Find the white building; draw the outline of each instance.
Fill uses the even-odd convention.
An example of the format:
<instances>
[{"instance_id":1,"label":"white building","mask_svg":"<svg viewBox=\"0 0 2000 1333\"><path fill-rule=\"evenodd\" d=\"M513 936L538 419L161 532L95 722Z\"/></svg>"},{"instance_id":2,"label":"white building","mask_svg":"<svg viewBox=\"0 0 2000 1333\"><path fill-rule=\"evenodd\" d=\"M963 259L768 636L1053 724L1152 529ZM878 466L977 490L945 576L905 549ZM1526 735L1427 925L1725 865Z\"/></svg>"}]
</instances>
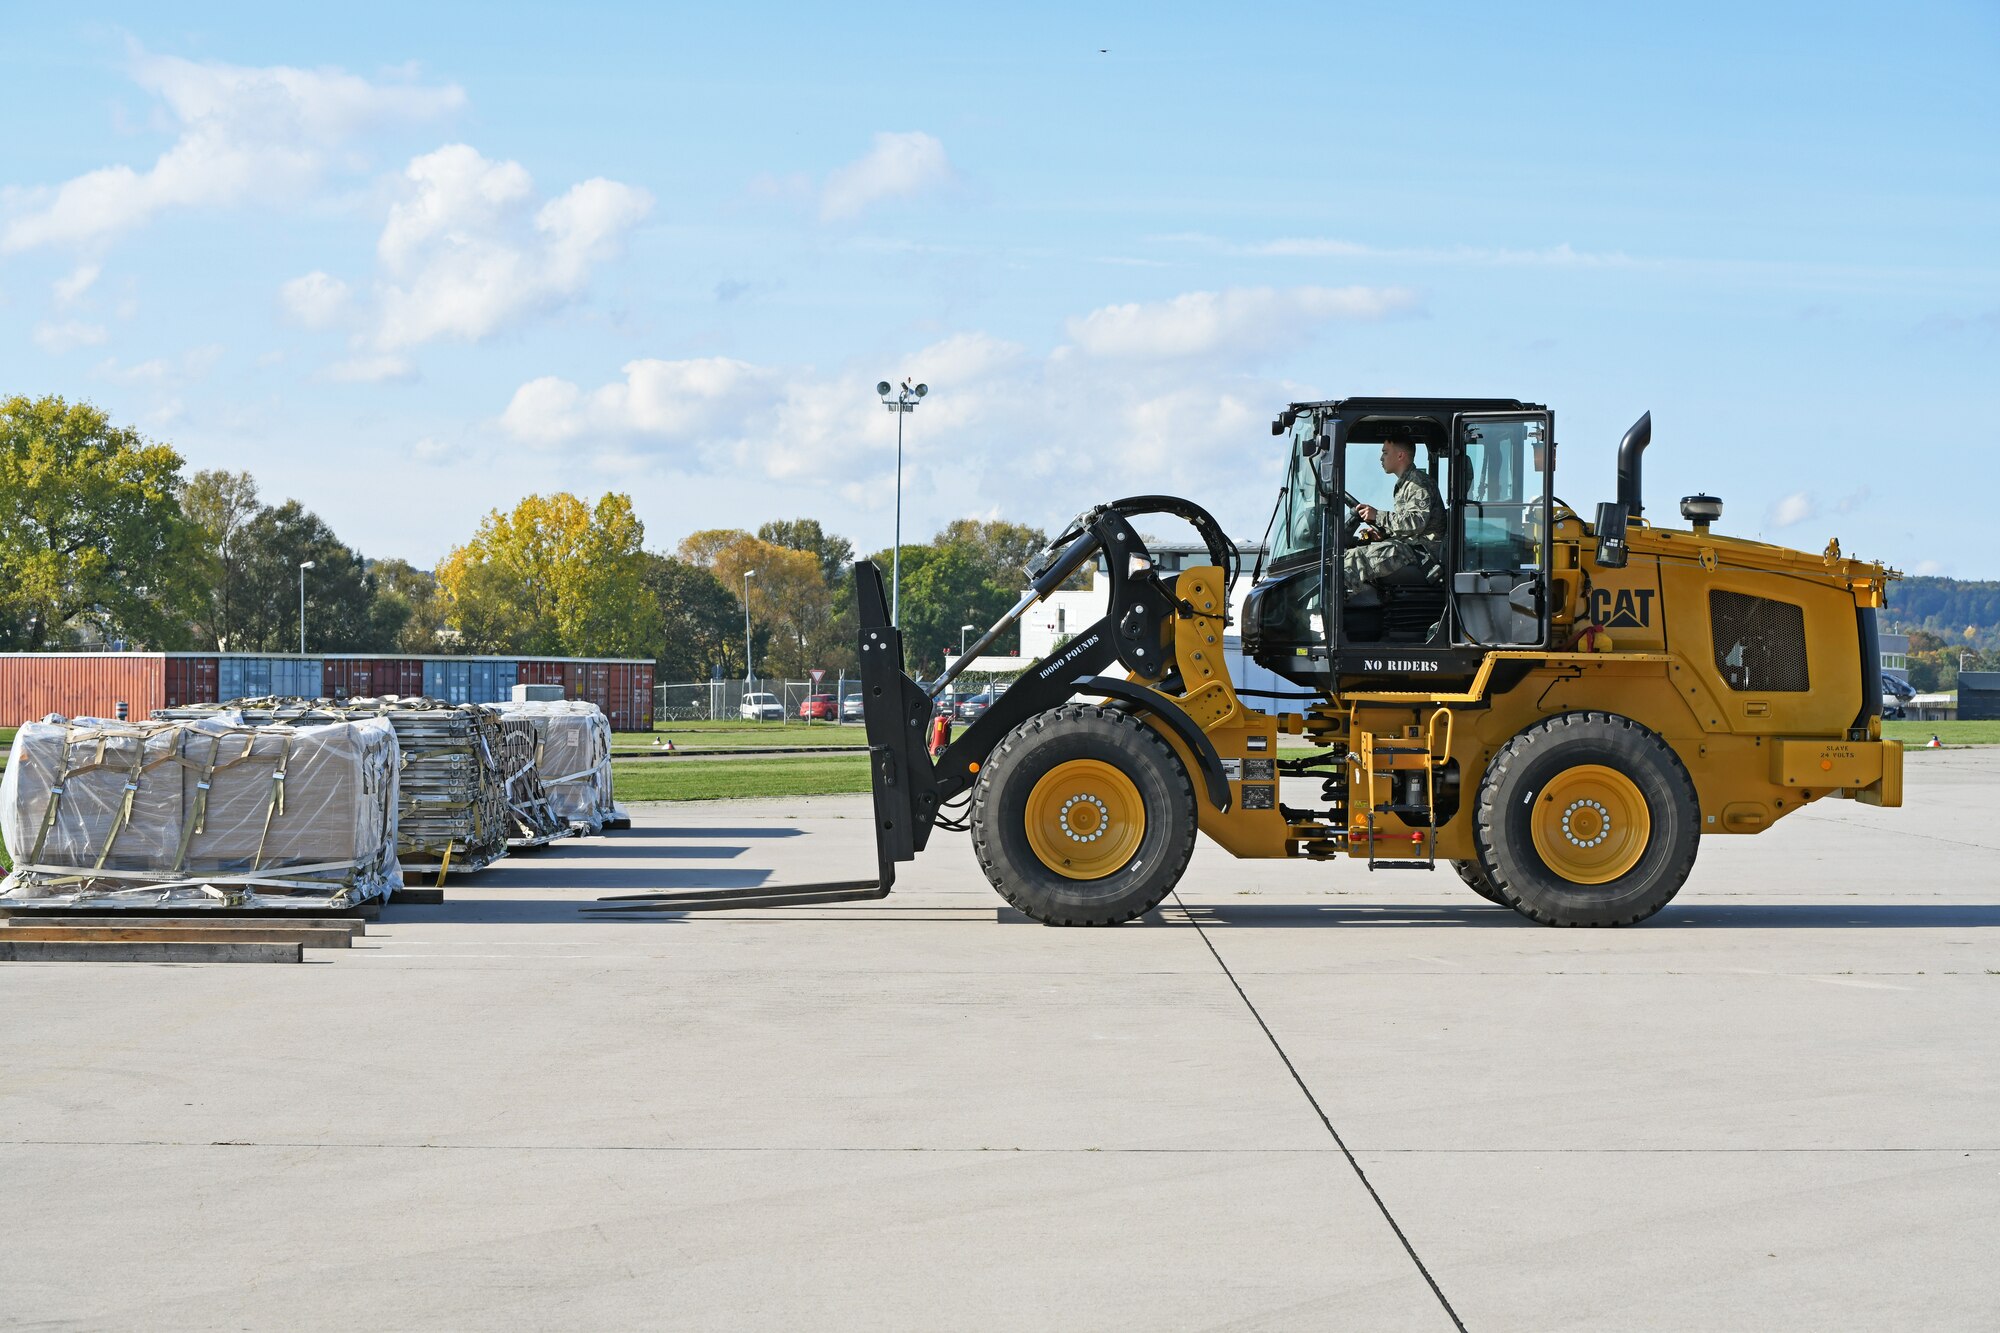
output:
<instances>
[{"instance_id":1,"label":"white building","mask_svg":"<svg viewBox=\"0 0 2000 1333\"><path fill-rule=\"evenodd\" d=\"M1029 609L1020 622L1022 664L1047 655L1057 644L1102 618L1106 614L1109 582L1100 555L1091 589L1059 591ZM1240 575L1232 591L1229 624L1224 641L1226 663L1234 684L1241 689L1298 693L1302 688L1249 661L1243 653L1240 634L1243 603L1251 588L1251 575L1262 552L1261 546L1241 545ZM1211 562L1206 547L1198 543L1178 544L1148 544L1158 569L1167 574Z\"/></svg>"}]
</instances>

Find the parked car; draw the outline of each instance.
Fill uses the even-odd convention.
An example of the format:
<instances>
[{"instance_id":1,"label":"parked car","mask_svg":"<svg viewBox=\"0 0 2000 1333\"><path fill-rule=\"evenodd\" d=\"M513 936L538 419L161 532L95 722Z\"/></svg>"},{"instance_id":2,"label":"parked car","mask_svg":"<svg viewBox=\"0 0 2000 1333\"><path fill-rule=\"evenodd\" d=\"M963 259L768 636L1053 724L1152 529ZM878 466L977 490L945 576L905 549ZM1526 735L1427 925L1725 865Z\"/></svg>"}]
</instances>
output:
<instances>
[{"instance_id":1,"label":"parked car","mask_svg":"<svg viewBox=\"0 0 2000 1333\"><path fill-rule=\"evenodd\" d=\"M773 694L758 692L745 694L739 706L739 716L743 719L761 722L768 721L782 721L784 717L783 705Z\"/></svg>"},{"instance_id":2,"label":"parked car","mask_svg":"<svg viewBox=\"0 0 2000 1333\"><path fill-rule=\"evenodd\" d=\"M845 697L840 703L840 717L842 721L864 721L864 703L862 694L856 693Z\"/></svg>"},{"instance_id":3,"label":"parked car","mask_svg":"<svg viewBox=\"0 0 2000 1333\"><path fill-rule=\"evenodd\" d=\"M986 691L969 697L958 704L956 712L957 719L962 722L971 722L983 715L998 697L997 691Z\"/></svg>"},{"instance_id":4,"label":"parked car","mask_svg":"<svg viewBox=\"0 0 2000 1333\"><path fill-rule=\"evenodd\" d=\"M799 708L799 718L807 720L819 719L832 721L836 719L837 702L833 694L813 694L803 700Z\"/></svg>"}]
</instances>

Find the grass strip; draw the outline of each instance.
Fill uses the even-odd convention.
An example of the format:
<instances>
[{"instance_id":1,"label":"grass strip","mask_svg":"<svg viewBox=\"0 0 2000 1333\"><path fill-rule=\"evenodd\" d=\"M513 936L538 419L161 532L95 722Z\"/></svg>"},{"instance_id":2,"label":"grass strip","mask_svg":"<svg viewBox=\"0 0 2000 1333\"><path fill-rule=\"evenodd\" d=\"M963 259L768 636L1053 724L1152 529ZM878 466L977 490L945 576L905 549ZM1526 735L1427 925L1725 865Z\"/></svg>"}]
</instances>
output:
<instances>
[{"instance_id":1,"label":"grass strip","mask_svg":"<svg viewBox=\"0 0 2000 1333\"><path fill-rule=\"evenodd\" d=\"M2000 744L2000 720L1946 720L1942 721L1885 721L1882 725L1883 738L1898 740L1908 748L1921 747L1935 734L1943 745L1973 745Z\"/></svg>"},{"instance_id":2,"label":"grass strip","mask_svg":"<svg viewBox=\"0 0 2000 1333\"><path fill-rule=\"evenodd\" d=\"M622 802L759 798L867 793L870 789L869 768L864 754L827 756L686 762L649 760L613 761L614 796Z\"/></svg>"}]
</instances>

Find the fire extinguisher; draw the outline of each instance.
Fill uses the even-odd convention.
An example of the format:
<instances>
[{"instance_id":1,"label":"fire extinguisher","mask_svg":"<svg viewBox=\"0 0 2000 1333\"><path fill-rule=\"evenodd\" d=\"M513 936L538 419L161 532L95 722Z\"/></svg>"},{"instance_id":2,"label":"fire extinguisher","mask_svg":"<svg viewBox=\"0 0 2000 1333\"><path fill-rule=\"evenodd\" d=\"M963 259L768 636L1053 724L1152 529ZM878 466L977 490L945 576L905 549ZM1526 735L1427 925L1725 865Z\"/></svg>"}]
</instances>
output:
<instances>
[{"instance_id":1,"label":"fire extinguisher","mask_svg":"<svg viewBox=\"0 0 2000 1333\"><path fill-rule=\"evenodd\" d=\"M931 759L936 760L950 743L951 735L951 719L946 711L940 710L934 713L929 740L929 751Z\"/></svg>"}]
</instances>

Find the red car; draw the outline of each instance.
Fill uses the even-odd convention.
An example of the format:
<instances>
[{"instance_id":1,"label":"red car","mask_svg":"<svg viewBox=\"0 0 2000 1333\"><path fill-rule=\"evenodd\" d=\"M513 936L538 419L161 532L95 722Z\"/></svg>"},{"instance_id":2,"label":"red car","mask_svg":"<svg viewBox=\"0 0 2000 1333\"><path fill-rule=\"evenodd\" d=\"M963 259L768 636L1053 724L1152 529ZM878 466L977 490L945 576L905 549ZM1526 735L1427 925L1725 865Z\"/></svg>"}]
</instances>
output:
<instances>
[{"instance_id":1,"label":"red car","mask_svg":"<svg viewBox=\"0 0 2000 1333\"><path fill-rule=\"evenodd\" d=\"M799 710L800 719L838 720L837 700L833 694L814 694L802 701Z\"/></svg>"}]
</instances>

